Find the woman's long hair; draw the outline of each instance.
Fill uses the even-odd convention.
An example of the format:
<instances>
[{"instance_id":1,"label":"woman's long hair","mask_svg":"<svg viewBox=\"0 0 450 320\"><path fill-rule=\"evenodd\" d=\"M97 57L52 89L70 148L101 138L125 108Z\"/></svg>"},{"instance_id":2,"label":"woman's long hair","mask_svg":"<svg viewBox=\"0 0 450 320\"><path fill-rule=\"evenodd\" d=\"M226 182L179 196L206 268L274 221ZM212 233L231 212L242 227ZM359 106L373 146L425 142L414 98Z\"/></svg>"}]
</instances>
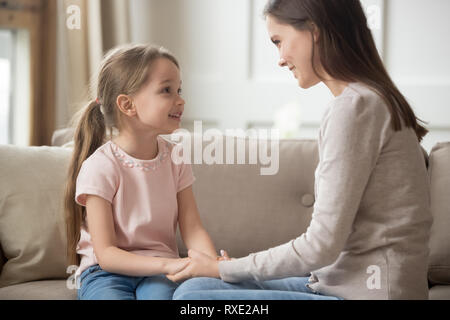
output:
<instances>
[{"instance_id":1,"label":"woman's long hair","mask_svg":"<svg viewBox=\"0 0 450 320\"><path fill-rule=\"evenodd\" d=\"M318 50L316 50L313 36L312 66L317 76L323 80L318 74L314 64L314 53L318 51L321 64L326 72L334 79L349 82L360 82L374 89L386 103L392 116L392 127L396 132L402 129L401 119L403 119L406 127L413 128L420 143L428 132L426 128L418 123L418 121L424 122L416 117L410 105L393 82L386 70L378 52L363 9L359 0L269 0L264 10L264 17L269 15L281 23L289 25L301 31L307 30L313 34L312 22L319 30Z\"/></svg>"},{"instance_id":2,"label":"woman's long hair","mask_svg":"<svg viewBox=\"0 0 450 320\"><path fill-rule=\"evenodd\" d=\"M146 45L126 45L114 49L107 53L102 63L96 87L95 94L98 98L90 103L75 116L77 123L74 138L74 148L72 157L69 167L64 199L67 242L67 257L68 265L79 265L80 260L76 250L80 238L81 226L86 216L85 208L75 203L76 181L83 162L99 148L104 143L108 133L111 138L114 129L120 129L120 117L116 103L116 98L121 94L131 95L137 92L147 81L149 77L149 70L152 63L159 58L164 58L170 60L179 68L177 60L165 48Z\"/></svg>"}]
</instances>

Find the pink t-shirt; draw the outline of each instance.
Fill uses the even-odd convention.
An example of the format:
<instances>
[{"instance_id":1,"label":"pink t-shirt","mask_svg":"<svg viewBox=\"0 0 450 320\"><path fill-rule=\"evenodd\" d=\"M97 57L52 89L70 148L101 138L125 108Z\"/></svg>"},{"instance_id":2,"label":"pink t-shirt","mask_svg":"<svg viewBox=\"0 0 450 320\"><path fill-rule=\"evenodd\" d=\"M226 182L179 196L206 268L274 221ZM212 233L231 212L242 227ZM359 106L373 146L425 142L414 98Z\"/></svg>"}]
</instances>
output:
<instances>
[{"instance_id":1,"label":"pink t-shirt","mask_svg":"<svg viewBox=\"0 0 450 320\"><path fill-rule=\"evenodd\" d=\"M111 203L118 248L140 255L175 258L179 257L176 239L176 232L178 217L177 193L191 185L195 181L190 164L184 164L176 165L171 159L171 154L174 144L167 141L158 136L158 154L156 158L151 160L140 160L132 157L110 140L100 147L87 159L83 163L76 181L76 192L75 201L79 204L85 206L86 200L86 195L94 195L102 197ZM86 220L81 227L81 236L77 248L77 253L81 255L80 265L75 274L76 280L84 270L93 265L98 264L94 251Z\"/></svg>"}]
</instances>

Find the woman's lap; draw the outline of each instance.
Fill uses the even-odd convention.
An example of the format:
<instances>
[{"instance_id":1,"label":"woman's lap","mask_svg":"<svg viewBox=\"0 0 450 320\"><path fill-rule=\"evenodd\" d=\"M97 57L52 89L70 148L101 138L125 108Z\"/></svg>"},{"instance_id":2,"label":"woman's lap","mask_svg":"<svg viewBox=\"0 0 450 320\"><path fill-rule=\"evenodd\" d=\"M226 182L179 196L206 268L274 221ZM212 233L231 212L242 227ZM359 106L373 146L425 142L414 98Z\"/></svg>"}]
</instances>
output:
<instances>
[{"instance_id":1,"label":"woman's lap","mask_svg":"<svg viewBox=\"0 0 450 320\"><path fill-rule=\"evenodd\" d=\"M321 295L315 293L305 285L308 281L308 277L294 277L260 282L251 280L238 283L228 283L218 279L201 277L187 280L181 284L175 291L172 299L179 300L323 300L338 299L338 298Z\"/></svg>"},{"instance_id":2,"label":"woman's lap","mask_svg":"<svg viewBox=\"0 0 450 320\"><path fill-rule=\"evenodd\" d=\"M232 290L226 289L224 290L208 290L190 291L174 295L174 300L339 300L338 298L309 293L289 291L271 290L250 290L246 289Z\"/></svg>"},{"instance_id":3,"label":"woman's lap","mask_svg":"<svg viewBox=\"0 0 450 320\"><path fill-rule=\"evenodd\" d=\"M81 279L81 286L78 292L78 299L83 300L171 300L174 292L178 285L169 280L163 275L157 275L146 277L134 277L110 273L103 270L97 265L91 267L83 272Z\"/></svg>"}]
</instances>

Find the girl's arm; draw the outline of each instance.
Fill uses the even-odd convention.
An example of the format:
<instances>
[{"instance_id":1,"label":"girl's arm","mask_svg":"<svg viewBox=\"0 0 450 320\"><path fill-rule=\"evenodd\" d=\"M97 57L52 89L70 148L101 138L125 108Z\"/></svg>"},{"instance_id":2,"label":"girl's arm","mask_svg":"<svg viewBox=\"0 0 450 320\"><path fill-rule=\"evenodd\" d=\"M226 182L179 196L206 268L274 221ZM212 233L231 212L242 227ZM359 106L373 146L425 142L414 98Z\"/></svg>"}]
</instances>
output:
<instances>
[{"instance_id":1,"label":"girl's arm","mask_svg":"<svg viewBox=\"0 0 450 320\"><path fill-rule=\"evenodd\" d=\"M215 259L217 258L217 253L214 245L209 235L202 225L199 214L194 195L192 190L192 186L191 186L177 193L178 209L178 219L181 235L187 249L193 249L204 253Z\"/></svg>"},{"instance_id":2,"label":"girl's arm","mask_svg":"<svg viewBox=\"0 0 450 320\"><path fill-rule=\"evenodd\" d=\"M146 276L171 273L175 270L179 271L185 267L189 262L189 258L179 259L175 259L155 257L150 257L134 254L117 247L111 204L106 200L100 197L92 195L87 195L86 206L88 225L93 245L94 251L100 266L104 270L109 272L131 276Z\"/></svg>"}]
</instances>

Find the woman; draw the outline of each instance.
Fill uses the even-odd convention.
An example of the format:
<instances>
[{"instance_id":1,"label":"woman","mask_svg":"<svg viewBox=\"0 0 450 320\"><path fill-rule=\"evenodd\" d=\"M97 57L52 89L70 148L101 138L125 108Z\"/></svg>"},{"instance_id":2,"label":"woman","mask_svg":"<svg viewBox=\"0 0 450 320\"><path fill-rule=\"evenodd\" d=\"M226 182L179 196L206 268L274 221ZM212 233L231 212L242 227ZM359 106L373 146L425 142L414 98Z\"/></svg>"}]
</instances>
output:
<instances>
[{"instance_id":1,"label":"woman","mask_svg":"<svg viewBox=\"0 0 450 320\"><path fill-rule=\"evenodd\" d=\"M174 281L197 277L186 281L175 291L174 299L428 299L427 268L429 231L432 221L429 204L429 193L426 167L420 143L428 131L420 125L412 109L389 77L378 53L359 0L273 0L268 2L264 12L270 37L280 52L280 66L289 68L302 88L307 89L322 81L335 97L324 114L318 139L320 160L315 175L315 189L316 201L311 223L306 232L288 243L238 259L217 261L195 251L189 251L190 264L178 274L167 276Z\"/></svg>"}]
</instances>

